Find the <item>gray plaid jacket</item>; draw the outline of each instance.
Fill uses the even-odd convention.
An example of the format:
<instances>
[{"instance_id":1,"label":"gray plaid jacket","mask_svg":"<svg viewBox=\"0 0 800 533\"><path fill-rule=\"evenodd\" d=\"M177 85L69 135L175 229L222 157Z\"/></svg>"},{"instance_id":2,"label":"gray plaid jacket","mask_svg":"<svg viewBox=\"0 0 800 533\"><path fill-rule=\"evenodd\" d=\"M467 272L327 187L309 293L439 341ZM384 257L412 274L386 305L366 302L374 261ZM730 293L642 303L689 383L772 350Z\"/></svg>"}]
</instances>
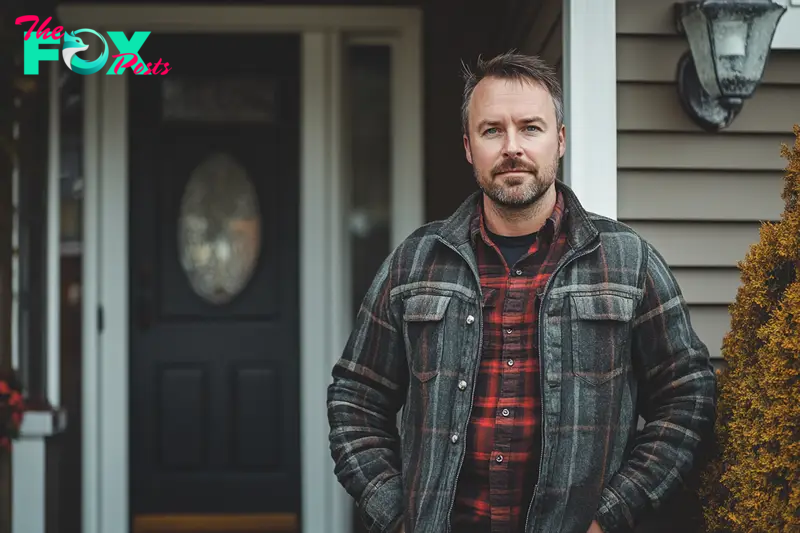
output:
<instances>
[{"instance_id":1,"label":"gray plaid jacket","mask_svg":"<svg viewBox=\"0 0 800 533\"><path fill-rule=\"evenodd\" d=\"M693 466L701 437L708 434L715 420L715 378L706 347L694 331L682 293L662 256L630 228L621 223L585 211L570 188L558 182L566 201L566 228L570 247L542 293L539 327L543 438L539 480L527 516L525 533L585 533L594 518L607 533L630 531L643 515L656 508L673 493ZM383 263L366 295L328 390L330 446L338 480L356 501L363 521L371 533L393 531L402 522L407 533L441 533L450 529L450 513L464 453L473 390L482 344L482 297L476 261L469 239L469 224L481 195L477 191L447 220L426 224L407 238ZM640 414L647 424L637 429Z\"/></svg>"}]
</instances>

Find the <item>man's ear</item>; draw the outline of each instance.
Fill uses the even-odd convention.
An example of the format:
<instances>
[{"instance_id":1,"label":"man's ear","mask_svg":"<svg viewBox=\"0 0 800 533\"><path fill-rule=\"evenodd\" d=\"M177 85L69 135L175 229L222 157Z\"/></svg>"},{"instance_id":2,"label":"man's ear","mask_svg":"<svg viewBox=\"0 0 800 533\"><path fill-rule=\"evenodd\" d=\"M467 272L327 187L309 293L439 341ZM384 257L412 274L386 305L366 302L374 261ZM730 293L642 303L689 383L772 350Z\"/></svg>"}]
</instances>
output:
<instances>
[{"instance_id":1,"label":"man's ear","mask_svg":"<svg viewBox=\"0 0 800 533\"><path fill-rule=\"evenodd\" d=\"M469 138L467 134L463 134L463 142L465 151L465 155L467 160L470 164L473 164L470 145Z\"/></svg>"}]
</instances>

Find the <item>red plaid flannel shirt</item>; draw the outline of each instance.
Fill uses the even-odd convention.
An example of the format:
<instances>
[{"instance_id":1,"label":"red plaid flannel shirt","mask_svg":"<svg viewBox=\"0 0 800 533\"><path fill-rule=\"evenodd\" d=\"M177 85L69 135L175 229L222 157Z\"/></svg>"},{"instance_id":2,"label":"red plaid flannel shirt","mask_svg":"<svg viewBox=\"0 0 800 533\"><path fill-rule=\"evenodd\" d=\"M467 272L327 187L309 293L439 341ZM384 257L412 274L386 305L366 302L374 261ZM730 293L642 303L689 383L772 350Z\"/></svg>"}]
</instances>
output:
<instances>
[{"instance_id":1,"label":"red plaid flannel shirt","mask_svg":"<svg viewBox=\"0 0 800 533\"><path fill-rule=\"evenodd\" d=\"M567 247L566 232L561 230L565 199L559 191L553 212L539 232L536 240L515 265L507 266L498 247L489 238L483 220L482 209L478 209L471 228L479 269L481 286L485 296L483 346L470 422L467 432L467 450L459 481L452 518L453 532L509 533L522 531L538 473L541 444L540 421L541 416L538 341L538 296Z\"/></svg>"}]
</instances>

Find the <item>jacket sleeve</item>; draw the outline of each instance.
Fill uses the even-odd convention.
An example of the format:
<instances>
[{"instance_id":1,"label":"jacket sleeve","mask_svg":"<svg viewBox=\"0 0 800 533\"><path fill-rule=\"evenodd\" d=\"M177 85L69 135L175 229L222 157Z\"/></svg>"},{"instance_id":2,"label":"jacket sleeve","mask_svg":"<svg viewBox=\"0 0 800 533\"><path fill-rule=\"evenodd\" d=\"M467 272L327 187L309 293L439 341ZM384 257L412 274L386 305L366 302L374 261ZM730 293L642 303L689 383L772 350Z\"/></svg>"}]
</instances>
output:
<instances>
[{"instance_id":1,"label":"jacket sleeve","mask_svg":"<svg viewBox=\"0 0 800 533\"><path fill-rule=\"evenodd\" d=\"M595 518L605 533L631 532L640 517L646 510L656 509L677 490L695 464L701 440L710 438L715 419L716 379L706 346L697 336L691 324L687 305L676 280L662 256L645 242L646 254L643 299L636 314L632 342L633 363L638 372L640 413L646 422L636 440L629 456L604 489Z\"/></svg>"},{"instance_id":2,"label":"jacket sleeve","mask_svg":"<svg viewBox=\"0 0 800 533\"><path fill-rule=\"evenodd\" d=\"M391 269L392 255L381 266L358 311L353 329L342 354L332 371L333 381L328 388L327 412L330 426L329 441L337 479L357 503L362 519L369 533L383 533L396 528L403 513L403 495L397 414L404 401L408 382L408 368L406 362L401 323L393 313L391 302Z\"/></svg>"}]
</instances>

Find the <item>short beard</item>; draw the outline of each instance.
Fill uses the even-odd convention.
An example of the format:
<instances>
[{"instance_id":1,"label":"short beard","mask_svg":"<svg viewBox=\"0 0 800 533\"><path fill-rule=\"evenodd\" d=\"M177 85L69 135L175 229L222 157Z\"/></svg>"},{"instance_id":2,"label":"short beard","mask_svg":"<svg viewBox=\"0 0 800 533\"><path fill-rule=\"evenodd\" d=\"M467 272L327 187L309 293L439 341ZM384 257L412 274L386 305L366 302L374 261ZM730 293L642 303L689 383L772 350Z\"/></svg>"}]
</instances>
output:
<instances>
[{"instance_id":1,"label":"short beard","mask_svg":"<svg viewBox=\"0 0 800 533\"><path fill-rule=\"evenodd\" d=\"M556 180L560 161L557 155L551 165L538 169L532 168L516 160L510 160L490 170L491 178L500 173L515 170L525 171L534 174L534 179L525 184L521 194L511 194L505 185L492 179L483 180L478 170L473 165L473 171L478 185L485 195L493 201L497 207L507 212L518 211L523 211L535 204L545 195Z\"/></svg>"}]
</instances>

